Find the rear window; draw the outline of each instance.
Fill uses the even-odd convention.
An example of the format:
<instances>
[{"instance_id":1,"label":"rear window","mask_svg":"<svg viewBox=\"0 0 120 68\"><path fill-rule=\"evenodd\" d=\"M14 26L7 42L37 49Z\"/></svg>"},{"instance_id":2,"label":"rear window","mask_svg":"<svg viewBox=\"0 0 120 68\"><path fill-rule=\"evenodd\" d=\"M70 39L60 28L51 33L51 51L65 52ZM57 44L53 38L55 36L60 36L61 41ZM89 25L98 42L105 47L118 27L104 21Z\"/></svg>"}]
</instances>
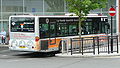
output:
<instances>
[{"instance_id":1,"label":"rear window","mask_svg":"<svg viewBox=\"0 0 120 68\"><path fill-rule=\"evenodd\" d=\"M10 20L11 24L10 22L11 26L11 32L34 32L34 30L35 18L33 17L11 17L11 22Z\"/></svg>"}]
</instances>

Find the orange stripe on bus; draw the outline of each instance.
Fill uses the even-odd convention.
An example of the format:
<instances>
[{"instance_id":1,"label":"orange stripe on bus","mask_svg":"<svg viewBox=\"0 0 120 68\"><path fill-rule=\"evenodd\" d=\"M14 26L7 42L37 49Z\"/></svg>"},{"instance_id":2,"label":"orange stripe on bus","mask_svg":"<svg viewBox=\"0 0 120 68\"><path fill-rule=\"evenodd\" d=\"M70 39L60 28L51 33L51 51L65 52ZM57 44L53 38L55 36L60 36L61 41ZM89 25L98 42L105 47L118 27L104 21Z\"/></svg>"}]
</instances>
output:
<instances>
[{"instance_id":1,"label":"orange stripe on bus","mask_svg":"<svg viewBox=\"0 0 120 68\"><path fill-rule=\"evenodd\" d=\"M23 25L25 24L21 24L19 25Z\"/></svg>"},{"instance_id":2,"label":"orange stripe on bus","mask_svg":"<svg viewBox=\"0 0 120 68\"><path fill-rule=\"evenodd\" d=\"M58 47L58 45L49 45L48 48L51 48Z\"/></svg>"}]
</instances>

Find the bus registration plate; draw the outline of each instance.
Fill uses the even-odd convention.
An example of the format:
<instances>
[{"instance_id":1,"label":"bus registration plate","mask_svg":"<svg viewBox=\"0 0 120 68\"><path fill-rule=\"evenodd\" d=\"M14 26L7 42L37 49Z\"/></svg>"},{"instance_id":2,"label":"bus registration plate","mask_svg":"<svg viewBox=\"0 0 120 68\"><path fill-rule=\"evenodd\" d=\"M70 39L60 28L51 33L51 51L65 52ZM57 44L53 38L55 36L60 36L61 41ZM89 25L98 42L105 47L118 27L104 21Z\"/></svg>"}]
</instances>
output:
<instances>
[{"instance_id":1,"label":"bus registration plate","mask_svg":"<svg viewBox=\"0 0 120 68\"><path fill-rule=\"evenodd\" d=\"M27 48L24 46L19 46L19 48Z\"/></svg>"}]
</instances>

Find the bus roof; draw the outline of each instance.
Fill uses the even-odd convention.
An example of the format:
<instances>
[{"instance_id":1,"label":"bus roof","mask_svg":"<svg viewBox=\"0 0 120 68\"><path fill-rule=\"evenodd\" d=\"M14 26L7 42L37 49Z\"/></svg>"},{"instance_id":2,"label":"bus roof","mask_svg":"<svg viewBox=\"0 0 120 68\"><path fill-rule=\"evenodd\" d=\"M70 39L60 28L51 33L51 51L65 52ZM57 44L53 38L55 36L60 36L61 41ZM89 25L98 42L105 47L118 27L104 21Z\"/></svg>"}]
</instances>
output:
<instances>
[{"instance_id":1,"label":"bus roof","mask_svg":"<svg viewBox=\"0 0 120 68\"><path fill-rule=\"evenodd\" d=\"M30 15L15 15L13 16L9 16L12 17L38 17L45 18L47 17L51 18L49 17L54 18L63 18L61 17L65 18L70 17L70 18L79 17L77 16L68 16L62 15L64 16L60 15L62 16L58 15L60 16L56 15L50 16L42 16ZM101 16L93 15L90 15L86 16L83 17L92 17L94 18L95 17L109 17L107 16Z\"/></svg>"}]
</instances>

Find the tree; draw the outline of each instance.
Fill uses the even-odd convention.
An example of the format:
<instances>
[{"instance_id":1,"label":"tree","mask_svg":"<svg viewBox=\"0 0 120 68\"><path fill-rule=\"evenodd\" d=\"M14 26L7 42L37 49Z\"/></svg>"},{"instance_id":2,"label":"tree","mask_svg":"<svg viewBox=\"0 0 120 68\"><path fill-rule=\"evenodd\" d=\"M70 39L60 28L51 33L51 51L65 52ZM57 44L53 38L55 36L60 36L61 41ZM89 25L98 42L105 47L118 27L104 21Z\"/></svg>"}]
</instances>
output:
<instances>
[{"instance_id":1,"label":"tree","mask_svg":"<svg viewBox=\"0 0 120 68\"><path fill-rule=\"evenodd\" d=\"M85 16L90 13L89 12L89 11L100 8L105 8L107 3L107 0L66 0L68 9L69 11L75 13L78 17L79 15L79 36L81 39L81 22L85 19L84 16ZM81 50L81 43L80 45L80 52Z\"/></svg>"}]
</instances>

